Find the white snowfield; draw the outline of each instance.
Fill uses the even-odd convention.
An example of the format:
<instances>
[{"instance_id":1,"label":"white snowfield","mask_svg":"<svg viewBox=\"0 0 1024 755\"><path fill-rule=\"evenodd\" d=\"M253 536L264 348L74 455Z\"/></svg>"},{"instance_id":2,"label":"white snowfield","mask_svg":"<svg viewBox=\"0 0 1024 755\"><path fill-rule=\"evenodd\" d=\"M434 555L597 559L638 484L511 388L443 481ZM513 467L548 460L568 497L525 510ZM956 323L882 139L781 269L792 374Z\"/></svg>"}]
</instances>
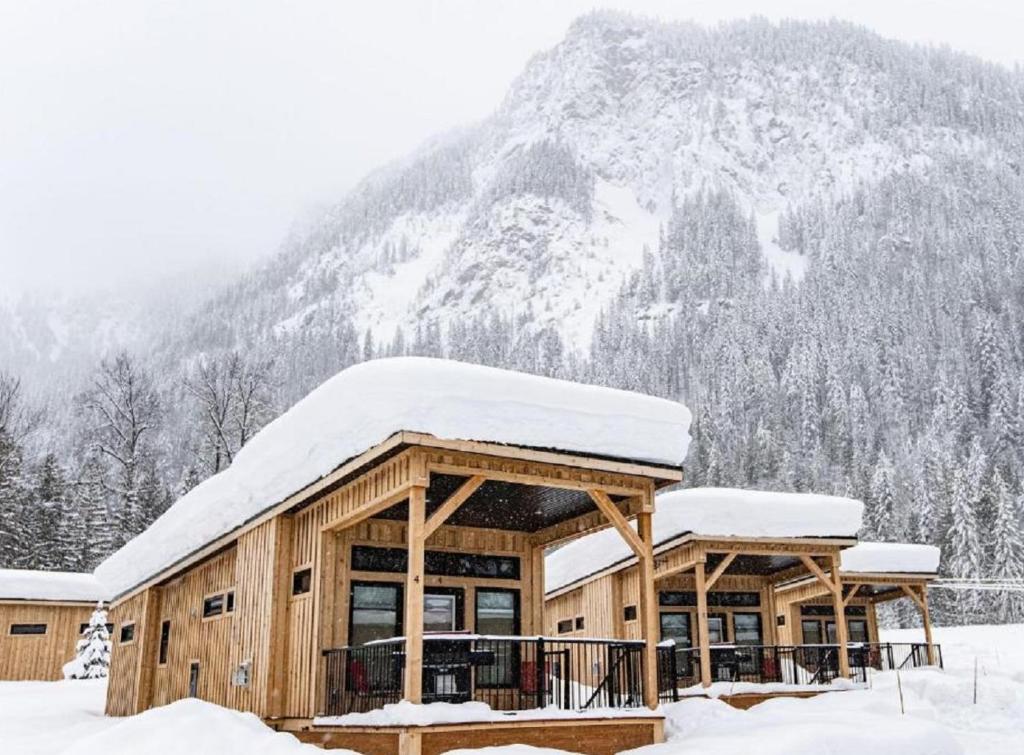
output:
<instances>
[{"instance_id":1,"label":"white snowfield","mask_svg":"<svg viewBox=\"0 0 1024 755\"><path fill-rule=\"evenodd\" d=\"M321 385L261 431L238 453L229 468L196 486L143 532L97 567L96 574L118 596L217 538L232 531L353 458L400 431L427 433L443 439L481 441L617 458L679 467L687 453L691 413L682 404L645 395L444 360L407 357L370 361L346 369Z\"/></svg>"},{"instance_id":2,"label":"white snowfield","mask_svg":"<svg viewBox=\"0 0 1024 755\"><path fill-rule=\"evenodd\" d=\"M855 538L861 526L863 503L850 498L804 493L789 493L721 488L692 488L659 494L656 499L653 526L655 546L663 544L687 534L708 537L794 538L805 537ZM576 540L548 555L545 560L545 590L550 593L633 557L631 550L615 529L606 529Z\"/></svg>"},{"instance_id":3,"label":"white snowfield","mask_svg":"<svg viewBox=\"0 0 1024 755\"><path fill-rule=\"evenodd\" d=\"M762 755L854 755L898 753L902 755L1018 755L1024 723L1024 646L1019 641L1024 625L935 628L935 639L942 644L946 671L927 668L906 671L899 675L906 713L901 713L896 676L891 672L872 674L870 688L831 693L808 700L778 699L741 712L715 699L692 699L665 706L667 743L632 751L631 755L734 755L741 752ZM266 755L312 755L322 751L270 730L255 717L196 700L184 700L128 718L110 718L103 716L106 680L50 682L0 682L0 753L15 755L195 755L239 753ZM459 750L460 744L453 740L449 747L465 755L552 755L555 751L522 746ZM882 641L921 641L921 629L883 631ZM428 720L451 718L452 712L422 710L409 714ZM483 720L491 713L475 705L472 712ZM977 704L973 704L975 658L977 662Z\"/></svg>"},{"instance_id":4,"label":"white snowfield","mask_svg":"<svg viewBox=\"0 0 1024 755\"><path fill-rule=\"evenodd\" d=\"M921 574L932 575L937 573L940 559L940 548L929 545L917 544L870 542L865 541L841 552L840 572L849 573L870 573L883 574L890 573Z\"/></svg>"},{"instance_id":5,"label":"white snowfield","mask_svg":"<svg viewBox=\"0 0 1024 755\"><path fill-rule=\"evenodd\" d=\"M110 591L91 573L63 572L9 569L0 569L0 600L95 602L110 600Z\"/></svg>"}]
</instances>

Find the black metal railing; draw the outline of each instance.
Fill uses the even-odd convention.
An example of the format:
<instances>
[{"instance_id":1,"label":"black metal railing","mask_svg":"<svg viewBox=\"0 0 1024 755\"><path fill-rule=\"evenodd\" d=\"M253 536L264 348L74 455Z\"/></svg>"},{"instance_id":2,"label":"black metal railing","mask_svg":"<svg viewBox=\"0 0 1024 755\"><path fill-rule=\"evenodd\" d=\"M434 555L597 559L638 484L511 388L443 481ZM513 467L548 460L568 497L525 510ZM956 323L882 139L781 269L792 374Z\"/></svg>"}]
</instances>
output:
<instances>
[{"instance_id":1,"label":"black metal railing","mask_svg":"<svg viewBox=\"0 0 1024 755\"><path fill-rule=\"evenodd\" d=\"M643 642L605 639L444 635L424 637L422 697L423 703L483 701L496 710L521 710L551 706L573 710L609 707L638 707L643 705ZM404 691L405 639L397 638L364 645L327 650L323 652L325 685L324 714L329 716L369 711L400 700Z\"/></svg>"},{"instance_id":2,"label":"black metal railing","mask_svg":"<svg viewBox=\"0 0 1024 755\"><path fill-rule=\"evenodd\" d=\"M743 682L808 686L829 684L839 677L839 645L765 646L722 645L710 647L711 682ZM850 643L847 647L851 681L867 682L868 669L883 670L903 669L928 665L928 648L927 644L867 643ZM702 684L699 649L662 644L658 649L658 669L659 697L663 702L681 699L686 689ZM933 645L937 664L942 665L941 646Z\"/></svg>"}]
</instances>

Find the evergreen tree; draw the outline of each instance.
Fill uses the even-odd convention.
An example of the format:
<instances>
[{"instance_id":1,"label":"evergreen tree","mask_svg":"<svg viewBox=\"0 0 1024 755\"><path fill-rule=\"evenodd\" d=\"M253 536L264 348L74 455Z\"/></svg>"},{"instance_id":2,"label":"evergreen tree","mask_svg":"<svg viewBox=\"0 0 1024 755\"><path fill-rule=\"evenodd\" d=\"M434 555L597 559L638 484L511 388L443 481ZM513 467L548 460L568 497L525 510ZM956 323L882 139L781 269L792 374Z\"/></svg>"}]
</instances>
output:
<instances>
[{"instance_id":1,"label":"evergreen tree","mask_svg":"<svg viewBox=\"0 0 1024 755\"><path fill-rule=\"evenodd\" d=\"M997 469L992 487L996 508L996 520L991 536L993 544L993 556L987 576L997 579L1024 580L1024 535L1022 531L1021 518L1024 511L1024 493L1014 500ZM995 592L994 611L994 620L1005 623L1017 622L1024 619L1024 594L1007 590Z\"/></svg>"},{"instance_id":2,"label":"evergreen tree","mask_svg":"<svg viewBox=\"0 0 1024 755\"><path fill-rule=\"evenodd\" d=\"M107 628L107 612L101 602L91 616L89 622L76 646L76 657L64 665L64 674L66 679L94 679L107 677L109 672L111 648L110 634Z\"/></svg>"}]
</instances>

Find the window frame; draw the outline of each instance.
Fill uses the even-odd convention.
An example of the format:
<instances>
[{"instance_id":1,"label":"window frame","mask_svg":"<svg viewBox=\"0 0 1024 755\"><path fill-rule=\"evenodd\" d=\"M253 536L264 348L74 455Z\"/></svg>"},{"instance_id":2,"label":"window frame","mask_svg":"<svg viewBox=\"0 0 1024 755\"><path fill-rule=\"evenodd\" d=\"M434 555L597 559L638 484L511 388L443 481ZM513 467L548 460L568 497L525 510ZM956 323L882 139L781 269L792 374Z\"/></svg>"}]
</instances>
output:
<instances>
[{"instance_id":1,"label":"window frame","mask_svg":"<svg viewBox=\"0 0 1024 755\"><path fill-rule=\"evenodd\" d=\"M222 591L218 591L203 596L201 610L201 618L203 622L213 621L225 617L226 593ZM208 613L207 608L207 604L218 599L219 599L219 607L217 611Z\"/></svg>"},{"instance_id":2,"label":"window frame","mask_svg":"<svg viewBox=\"0 0 1024 755\"><path fill-rule=\"evenodd\" d=\"M135 643L136 639L135 627L137 623L133 620L131 621L122 622L118 629L118 645L130 645ZM130 636L126 641L124 638L125 630L130 630Z\"/></svg>"},{"instance_id":3,"label":"window frame","mask_svg":"<svg viewBox=\"0 0 1024 755\"><path fill-rule=\"evenodd\" d=\"M307 564L293 569L291 577L291 584L290 599L296 599L304 598L312 595L313 587L312 565ZM297 584L302 584L299 580L304 581L308 581L304 589L297 593Z\"/></svg>"},{"instance_id":4,"label":"window frame","mask_svg":"<svg viewBox=\"0 0 1024 755\"><path fill-rule=\"evenodd\" d=\"M171 626L171 619L164 619L161 623L159 643L158 646L158 658L157 667L167 666L169 651L169 645Z\"/></svg>"},{"instance_id":5,"label":"window frame","mask_svg":"<svg viewBox=\"0 0 1024 755\"><path fill-rule=\"evenodd\" d=\"M15 637L35 637L46 636L49 632L48 627L48 623L34 622L12 622L9 626L8 635ZM16 628L22 629L37 628L42 626L42 631L16 631Z\"/></svg>"},{"instance_id":6,"label":"window frame","mask_svg":"<svg viewBox=\"0 0 1024 755\"><path fill-rule=\"evenodd\" d=\"M355 587L378 587L385 586L396 589L396 605L395 609L396 619L396 636L404 635L405 619L404 612L405 604L405 582L382 580L350 580L349 589L349 605L348 618L347 645L352 646L353 642L354 617L356 609L355 600Z\"/></svg>"},{"instance_id":7,"label":"window frame","mask_svg":"<svg viewBox=\"0 0 1024 755\"><path fill-rule=\"evenodd\" d=\"M556 624L556 633L560 635L565 634L570 634L573 632L574 620L571 616L570 618L559 620Z\"/></svg>"},{"instance_id":8,"label":"window frame","mask_svg":"<svg viewBox=\"0 0 1024 755\"><path fill-rule=\"evenodd\" d=\"M473 625L475 633L480 634L480 604L479 597L481 593L497 593L511 595L512 599L513 621L512 636L519 636L521 629L521 591L515 588L493 587L478 587L474 589ZM520 649L518 643L512 642L507 660L509 664L503 675L508 679L504 681L493 681L481 680L478 673L475 684L478 689L517 689L520 684ZM488 650L487 641L483 640L477 642L477 649Z\"/></svg>"}]
</instances>

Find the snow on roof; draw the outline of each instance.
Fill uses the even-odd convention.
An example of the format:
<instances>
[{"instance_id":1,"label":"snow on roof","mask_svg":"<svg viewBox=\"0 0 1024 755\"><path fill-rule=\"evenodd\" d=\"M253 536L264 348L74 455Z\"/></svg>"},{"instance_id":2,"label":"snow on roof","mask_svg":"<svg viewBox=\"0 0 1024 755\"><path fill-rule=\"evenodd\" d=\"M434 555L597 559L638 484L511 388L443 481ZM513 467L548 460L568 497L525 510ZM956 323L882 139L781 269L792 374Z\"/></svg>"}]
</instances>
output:
<instances>
[{"instance_id":1,"label":"snow on roof","mask_svg":"<svg viewBox=\"0 0 1024 755\"><path fill-rule=\"evenodd\" d=\"M0 600L95 602L109 600L110 594L93 574L84 573L8 569L0 569Z\"/></svg>"},{"instance_id":2,"label":"snow on roof","mask_svg":"<svg viewBox=\"0 0 1024 755\"><path fill-rule=\"evenodd\" d=\"M937 574L940 556L940 549L935 546L920 544L870 542L862 542L841 552L840 571L846 573L874 573Z\"/></svg>"},{"instance_id":3,"label":"snow on roof","mask_svg":"<svg viewBox=\"0 0 1024 755\"><path fill-rule=\"evenodd\" d=\"M680 403L629 392L437 359L407 357L370 361L349 368L332 377L257 434L235 457L231 467L196 486L144 531L99 566L95 572L118 596L217 538L228 533L401 430L425 433L444 439L478 441L547 449L679 467L687 452L691 413Z\"/></svg>"},{"instance_id":4,"label":"snow on roof","mask_svg":"<svg viewBox=\"0 0 1024 755\"><path fill-rule=\"evenodd\" d=\"M861 525L863 503L849 498L805 493L787 493L721 488L693 488L662 493L656 497L653 530L656 545L689 533L704 537L792 538L797 537L855 537ZM631 558L633 552L615 529L609 528L576 540L548 555L545 561L545 590L551 592Z\"/></svg>"}]
</instances>

